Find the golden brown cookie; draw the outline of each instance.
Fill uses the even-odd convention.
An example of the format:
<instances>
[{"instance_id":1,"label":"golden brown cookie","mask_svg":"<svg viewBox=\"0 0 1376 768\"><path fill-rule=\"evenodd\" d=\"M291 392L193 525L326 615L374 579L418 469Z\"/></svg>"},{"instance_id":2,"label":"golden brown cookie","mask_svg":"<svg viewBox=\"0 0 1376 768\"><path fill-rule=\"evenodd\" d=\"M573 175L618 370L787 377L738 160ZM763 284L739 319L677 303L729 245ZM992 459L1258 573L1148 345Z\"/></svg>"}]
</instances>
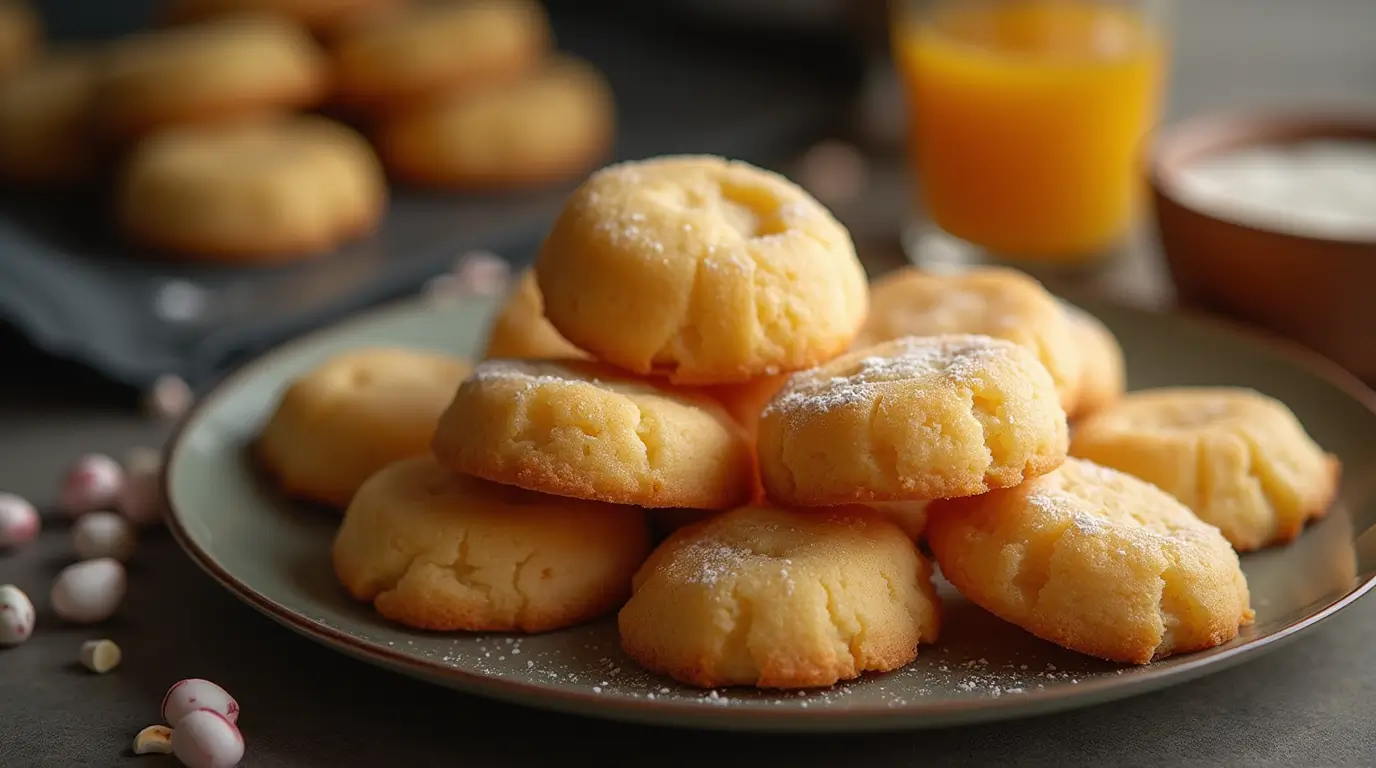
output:
<instances>
[{"instance_id":1,"label":"golden brown cookie","mask_svg":"<svg viewBox=\"0 0 1376 768\"><path fill-rule=\"evenodd\" d=\"M97 94L97 115L103 129L116 140L135 138L166 127L194 123L210 123L269 114L283 110L310 106L320 101L327 87L325 57L305 30L290 20L272 15L239 15L196 24L140 33L115 41L101 61L102 75Z\"/></svg>"},{"instance_id":2,"label":"golden brown cookie","mask_svg":"<svg viewBox=\"0 0 1376 768\"><path fill-rule=\"evenodd\" d=\"M615 110L612 92L602 75L586 63L565 57L526 79L494 87L440 94L381 118L375 134L381 156L392 177L416 186L477 191L536 187L582 176L601 162L610 151L615 131Z\"/></svg>"},{"instance_id":3,"label":"golden brown cookie","mask_svg":"<svg viewBox=\"0 0 1376 768\"><path fill-rule=\"evenodd\" d=\"M1069 415L1072 420L1078 420L1111 406L1122 398L1126 391L1126 377L1124 353L1114 334L1096 316L1066 302L1063 306L1071 322L1072 332L1078 346L1081 365L1080 385L1074 412Z\"/></svg>"},{"instance_id":4,"label":"golden brown cookie","mask_svg":"<svg viewBox=\"0 0 1376 768\"><path fill-rule=\"evenodd\" d=\"M931 580L931 568L904 533L875 511L861 507L792 511L766 507L743 507L678 530L658 547L634 577L634 594L617 616L622 646L639 664L695 687L752 686L763 688L823 687L870 672L890 671L910 663L917 655L919 642L935 642L940 626L940 602Z\"/></svg>"},{"instance_id":5,"label":"golden brown cookie","mask_svg":"<svg viewBox=\"0 0 1376 768\"><path fill-rule=\"evenodd\" d=\"M444 0L397 8L391 13L376 14L338 31L333 37L334 73L337 99L346 104L383 111L446 91L478 89L514 81L539 68L554 44L544 8L532 0Z\"/></svg>"},{"instance_id":6,"label":"golden brown cookie","mask_svg":"<svg viewBox=\"0 0 1376 768\"><path fill-rule=\"evenodd\" d=\"M847 230L824 207L784 177L743 163L705 156L671 156L610 166L595 173L571 195L537 256L537 272L547 317L563 336L599 358L635 373L664 375L677 384L729 384L816 365L845 349L864 320L868 299L865 275Z\"/></svg>"},{"instance_id":7,"label":"golden brown cookie","mask_svg":"<svg viewBox=\"0 0 1376 768\"><path fill-rule=\"evenodd\" d=\"M1295 539L1309 520L1324 516L1338 491L1341 462L1317 445L1285 404L1252 390L1228 387L1168 388L1136 392L1078 424L1071 453L1143 479L1174 495L1205 522L1217 526L1238 551L1248 551Z\"/></svg>"},{"instance_id":8,"label":"golden brown cookie","mask_svg":"<svg viewBox=\"0 0 1376 768\"><path fill-rule=\"evenodd\" d=\"M1051 378L1028 349L1008 341L970 334L933 337L906 337L847 354L817 368L795 374L764 410L757 445L762 480L770 497L782 504L811 506L880 501L917 501L974 495L1021 483L1024 479L1051 471L1066 458L1067 424Z\"/></svg>"},{"instance_id":9,"label":"golden brown cookie","mask_svg":"<svg viewBox=\"0 0 1376 768\"><path fill-rule=\"evenodd\" d=\"M139 143L126 164L118 189L117 214L122 228L132 240L178 258L241 262L269 262L311 257L373 232L384 215L388 196L385 179L372 149L360 135L340 124L309 115L269 120L168 130Z\"/></svg>"},{"instance_id":10,"label":"golden brown cookie","mask_svg":"<svg viewBox=\"0 0 1376 768\"><path fill-rule=\"evenodd\" d=\"M406 0L169 0L163 8L162 19L174 24L194 23L222 16L249 13L270 13L287 17L317 33L326 36L349 24L362 22L372 14L390 10L406 4Z\"/></svg>"},{"instance_id":11,"label":"golden brown cookie","mask_svg":"<svg viewBox=\"0 0 1376 768\"><path fill-rule=\"evenodd\" d=\"M927 508L931 502L923 501L914 502L880 502L872 503L865 505L874 509L884 515L894 523L915 542L920 540L924 537L927 515Z\"/></svg>"},{"instance_id":12,"label":"golden brown cookie","mask_svg":"<svg viewBox=\"0 0 1376 768\"><path fill-rule=\"evenodd\" d=\"M100 153L90 131L92 97L97 71L95 59L87 53L65 52L39 58L21 70L0 80L0 175L10 182L24 184L63 184L84 180L93 173L100 162Z\"/></svg>"},{"instance_id":13,"label":"golden brown cookie","mask_svg":"<svg viewBox=\"0 0 1376 768\"><path fill-rule=\"evenodd\" d=\"M435 455L450 469L544 493L649 507L729 508L748 500L752 485L750 450L743 430L710 398L683 390L665 389L589 361L490 360L480 363L462 385L440 421L434 443Z\"/></svg>"},{"instance_id":14,"label":"golden brown cookie","mask_svg":"<svg viewBox=\"0 0 1376 768\"><path fill-rule=\"evenodd\" d=\"M382 616L411 627L430 630L543 632L584 622L617 609L629 595L631 577L651 549L644 512L633 507L551 497L448 472L427 455L392 464L368 479L350 504L332 547L335 575L355 599L371 601Z\"/></svg>"},{"instance_id":15,"label":"golden brown cookie","mask_svg":"<svg viewBox=\"0 0 1376 768\"><path fill-rule=\"evenodd\" d=\"M1173 654L1210 648L1233 639L1252 619L1247 582L1236 555L1216 528L1202 522L1174 498L1149 483L1080 459L1070 459L1056 471L1012 488L972 498L935 502L929 506L926 536L944 576L965 596L987 610L1050 642L1106 660L1142 664Z\"/></svg>"},{"instance_id":16,"label":"golden brown cookie","mask_svg":"<svg viewBox=\"0 0 1376 768\"><path fill-rule=\"evenodd\" d=\"M1050 372L1065 410L1074 410L1079 391L1081 366L1075 335L1059 302L1032 277L1011 268L982 267L951 275L927 273L915 268L904 268L886 275L871 285L869 317L853 348L858 348L904 336L925 336L951 333L980 334L1008 340L1029 348Z\"/></svg>"},{"instance_id":17,"label":"golden brown cookie","mask_svg":"<svg viewBox=\"0 0 1376 768\"><path fill-rule=\"evenodd\" d=\"M562 337L544 317L543 302L533 270L527 269L521 274L489 328L485 358L552 359L588 358L587 354L575 347Z\"/></svg>"},{"instance_id":18,"label":"golden brown cookie","mask_svg":"<svg viewBox=\"0 0 1376 768\"><path fill-rule=\"evenodd\" d=\"M34 11L31 5L23 0L0 0L0 76L6 76L19 70L37 55L42 46L43 31L41 19Z\"/></svg>"},{"instance_id":19,"label":"golden brown cookie","mask_svg":"<svg viewBox=\"0 0 1376 768\"><path fill-rule=\"evenodd\" d=\"M257 459L286 495L344 508L367 477L395 461L428 453L438 419L471 366L464 360L435 352L401 348L369 347L335 355L293 380L283 393L254 447Z\"/></svg>"}]
</instances>

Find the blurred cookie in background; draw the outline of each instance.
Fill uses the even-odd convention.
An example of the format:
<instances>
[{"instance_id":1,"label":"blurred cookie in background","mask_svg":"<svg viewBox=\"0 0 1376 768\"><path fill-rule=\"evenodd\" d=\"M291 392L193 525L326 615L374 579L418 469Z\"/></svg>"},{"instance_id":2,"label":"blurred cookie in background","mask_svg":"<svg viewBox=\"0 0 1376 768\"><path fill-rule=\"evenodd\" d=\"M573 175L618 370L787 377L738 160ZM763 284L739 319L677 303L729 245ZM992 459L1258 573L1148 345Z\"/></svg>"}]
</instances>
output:
<instances>
[{"instance_id":1,"label":"blurred cookie in background","mask_svg":"<svg viewBox=\"0 0 1376 768\"><path fill-rule=\"evenodd\" d=\"M120 227L132 241L183 259L232 263L279 262L309 257L375 231L385 212L388 195L383 173L370 144L350 128L317 116L293 116L169 130L147 139L135 148L119 182L117 208Z\"/></svg>"},{"instance_id":2,"label":"blurred cookie in background","mask_svg":"<svg viewBox=\"0 0 1376 768\"><path fill-rule=\"evenodd\" d=\"M10 184L58 185L83 181L91 177L100 165L101 153L89 130L93 92L97 70L95 54L87 51L62 51L41 56L8 77L0 79L0 177Z\"/></svg>"},{"instance_id":3,"label":"blurred cookie in background","mask_svg":"<svg viewBox=\"0 0 1376 768\"><path fill-rule=\"evenodd\" d=\"M17 70L36 55L43 45L43 32L41 20L30 5L22 0L0 0L0 78Z\"/></svg>"},{"instance_id":4,"label":"blurred cookie in background","mask_svg":"<svg viewBox=\"0 0 1376 768\"><path fill-rule=\"evenodd\" d=\"M374 111L436 94L468 88L484 87L520 78L540 66L552 46L553 38L546 12L541 4L527 0L448 0L374 14L340 29L333 37L335 96L344 105Z\"/></svg>"},{"instance_id":5,"label":"blurred cookie in background","mask_svg":"<svg viewBox=\"0 0 1376 768\"><path fill-rule=\"evenodd\" d=\"M382 119L374 136L389 173L397 179L418 186L471 190L491 190L535 187L582 176L608 157L615 137L615 108L612 92L602 74L583 61L562 55L541 71L517 83L470 92L462 91L441 95Z\"/></svg>"},{"instance_id":6,"label":"blurred cookie in background","mask_svg":"<svg viewBox=\"0 0 1376 768\"><path fill-rule=\"evenodd\" d=\"M237 119L318 104L327 90L327 69L323 53L303 27L285 18L263 14L250 14L133 35L113 42L105 58L100 86L97 91L97 117L104 132L117 141L136 138L169 126Z\"/></svg>"},{"instance_id":7,"label":"blurred cookie in background","mask_svg":"<svg viewBox=\"0 0 1376 768\"><path fill-rule=\"evenodd\" d=\"M194 23L222 16L246 13L275 13L290 19L306 27L318 36L327 37L341 26L367 14L408 4L406 0L167 0L161 12L162 21L173 24Z\"/></svg>"}]
</instances>

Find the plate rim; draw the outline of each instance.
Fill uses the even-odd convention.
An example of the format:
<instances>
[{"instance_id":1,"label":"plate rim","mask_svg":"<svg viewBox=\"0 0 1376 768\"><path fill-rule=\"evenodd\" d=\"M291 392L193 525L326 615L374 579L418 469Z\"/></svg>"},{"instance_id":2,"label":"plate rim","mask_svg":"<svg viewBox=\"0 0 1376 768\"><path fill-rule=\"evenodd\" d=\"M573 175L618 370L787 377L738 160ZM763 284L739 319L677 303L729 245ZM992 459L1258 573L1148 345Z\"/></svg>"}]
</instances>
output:
<instances>
[{"instance_id":1,"label":"plate rim","mask_svg":"<svg viewBox=\"0 0 1376 768\"><path fill-rule=\"evenodd\" d=\"M199 568L239 600L286 628L349 657L428 683L523 706L617 721L674 727L753 732L825 731L868 732L914 730L1039 716L1093 706L1155 691L1223 670L1278 648L1350 606L1376 587L1375 571L1322 609L1250 642L1193 659L1188 657L1156 673L1135 678L1096 678L1072 689L1058 688L1005 698L946 701L926 712L912 712L913 705L834 709L825 706L805 709L744 709L663 699L652 701L561 690L535 683L479 673L413 657L396 649L356 638L343 630L291 610L229 572L189 534L171 492L176 459L184 449L192 424L241 383L280 359L291 357L321 341L392 317L466 304L498 302L501 296L468 296L446 301L427 297L395 300L281 342L234 367L204 392L174 428L164 448L159 484L164 500L164 519L174 540ZM1120 302L1088 300L1083 304L1098 304L1141 316L1172 316L1246 338L1343 391L1376 416L1376 393L1354 375L1317 353L1276 335L1220 317L1186 309L1157 310Z\"/></svg>"}]
</instances>

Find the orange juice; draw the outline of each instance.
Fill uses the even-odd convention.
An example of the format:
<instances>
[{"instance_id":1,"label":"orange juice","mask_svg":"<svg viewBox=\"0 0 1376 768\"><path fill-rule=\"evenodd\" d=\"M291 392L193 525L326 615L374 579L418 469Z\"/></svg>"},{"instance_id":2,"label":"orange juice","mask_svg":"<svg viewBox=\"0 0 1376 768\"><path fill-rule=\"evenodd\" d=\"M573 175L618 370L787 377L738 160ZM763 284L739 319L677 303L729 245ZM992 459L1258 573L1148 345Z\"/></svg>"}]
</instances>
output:
<instances>
[{"instance_id":1,"label":"orange juice","mask_svg":"<svg viewBox=\"0 0 1376 768\"><path fill-rule=\"evenodd\" d=\"M895 50L908 95L911 151L926 212L943 231L992 251L1035 260L1077 260L1113 247L1133 225L1144 185L1139 160L1140 143L1155 119L1166 48L1156 28L1128 5L1058 0L1029 0L1024 2L939 4L933 12L913 12L896 19Z\"/></svg>"}]
</instances>

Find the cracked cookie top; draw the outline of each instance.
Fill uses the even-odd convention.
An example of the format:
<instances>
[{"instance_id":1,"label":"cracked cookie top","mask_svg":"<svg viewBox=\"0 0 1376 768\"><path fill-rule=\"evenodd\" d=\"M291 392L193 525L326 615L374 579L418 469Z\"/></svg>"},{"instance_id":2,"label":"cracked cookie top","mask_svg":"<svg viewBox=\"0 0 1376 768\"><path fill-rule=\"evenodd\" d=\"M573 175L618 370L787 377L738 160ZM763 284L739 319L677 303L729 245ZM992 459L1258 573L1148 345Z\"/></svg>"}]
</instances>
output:
<instances>
[{"instance_id":1,"label":"cracked cookie top","mask_svg":"<svg viewBox=\"0 0 1376 768\"><path fill-rule=\"evenodd\" d=\"M764 487L780 503L811 506L874 501L916 501L972 495L1012 485L1055 468L1066 456L1067 422L1050 375L1030 351L1014 343L981 335L949 335L932 337L905 337L849 353L814 369L794 374L765 408L759 426L758 455Z\"/></svg>"},{"instance_id":2,"label":"cracked cookie top","mask_svg":"<svg viewBox=\"0 0 1376 768\"><path fill-rule=\"evenodd\" d=\"M1257 391L1230 387L1179 387L1139 391L1080 423L1072 447L1072 453L1147 480L1175 496L1204 521L1218 527L1236 550L1247 551L1294 539L1309 520L1325 514L1338 490L1340 462L1316 443L1286 405Z\"/></svg>"},{"instance_id":3,"label":"cracked cookie top","mask_svg":"<svg viewBox=\"0 0 1376 768\"><path fill-rule=\"evenodd\" d=\"M753 459L745 432L718 403L698 392L658 385L595 362L570 360L495 360L481 362L459 389L438 425L433 447L441 463L454 470L544 493L647 507L731 508L748 500L753 488Z\"/></svg>"},{"instance_id":4,"label":"cracked cookie top","mask_svg":"<svg viewBox=\"0 0 1376 768\"><path fill-rule=\"evenodd\" d=\"M934 502L929 506L926 536L945 577L971 601L1042 638L1080 652L1113 661L1145 663L1171 654L1203 649L1225 642L1252 620L1247 583L1236 554L1216 528L1203 522L1166 492L1135 477L1073 457L1056 470L1019 486L971 498Z\"/></svg>"},{"instance_id":5,"label":"cracked cookie top","mask_svg":"<svg viewBox=\"0 0 1376 768\"><path fill-rule=\"evenodd\" d=\"M595 173L571 195L537 256L536 269L548 319L569 341L608 362L640 374L658 374L683 384L729 384L815 365L845 350L864 320L868 304L866 277L847 229L806 192L783 176L744 163L711 156L672 156L612 165Z\"/></svg>"}]
</instances>

